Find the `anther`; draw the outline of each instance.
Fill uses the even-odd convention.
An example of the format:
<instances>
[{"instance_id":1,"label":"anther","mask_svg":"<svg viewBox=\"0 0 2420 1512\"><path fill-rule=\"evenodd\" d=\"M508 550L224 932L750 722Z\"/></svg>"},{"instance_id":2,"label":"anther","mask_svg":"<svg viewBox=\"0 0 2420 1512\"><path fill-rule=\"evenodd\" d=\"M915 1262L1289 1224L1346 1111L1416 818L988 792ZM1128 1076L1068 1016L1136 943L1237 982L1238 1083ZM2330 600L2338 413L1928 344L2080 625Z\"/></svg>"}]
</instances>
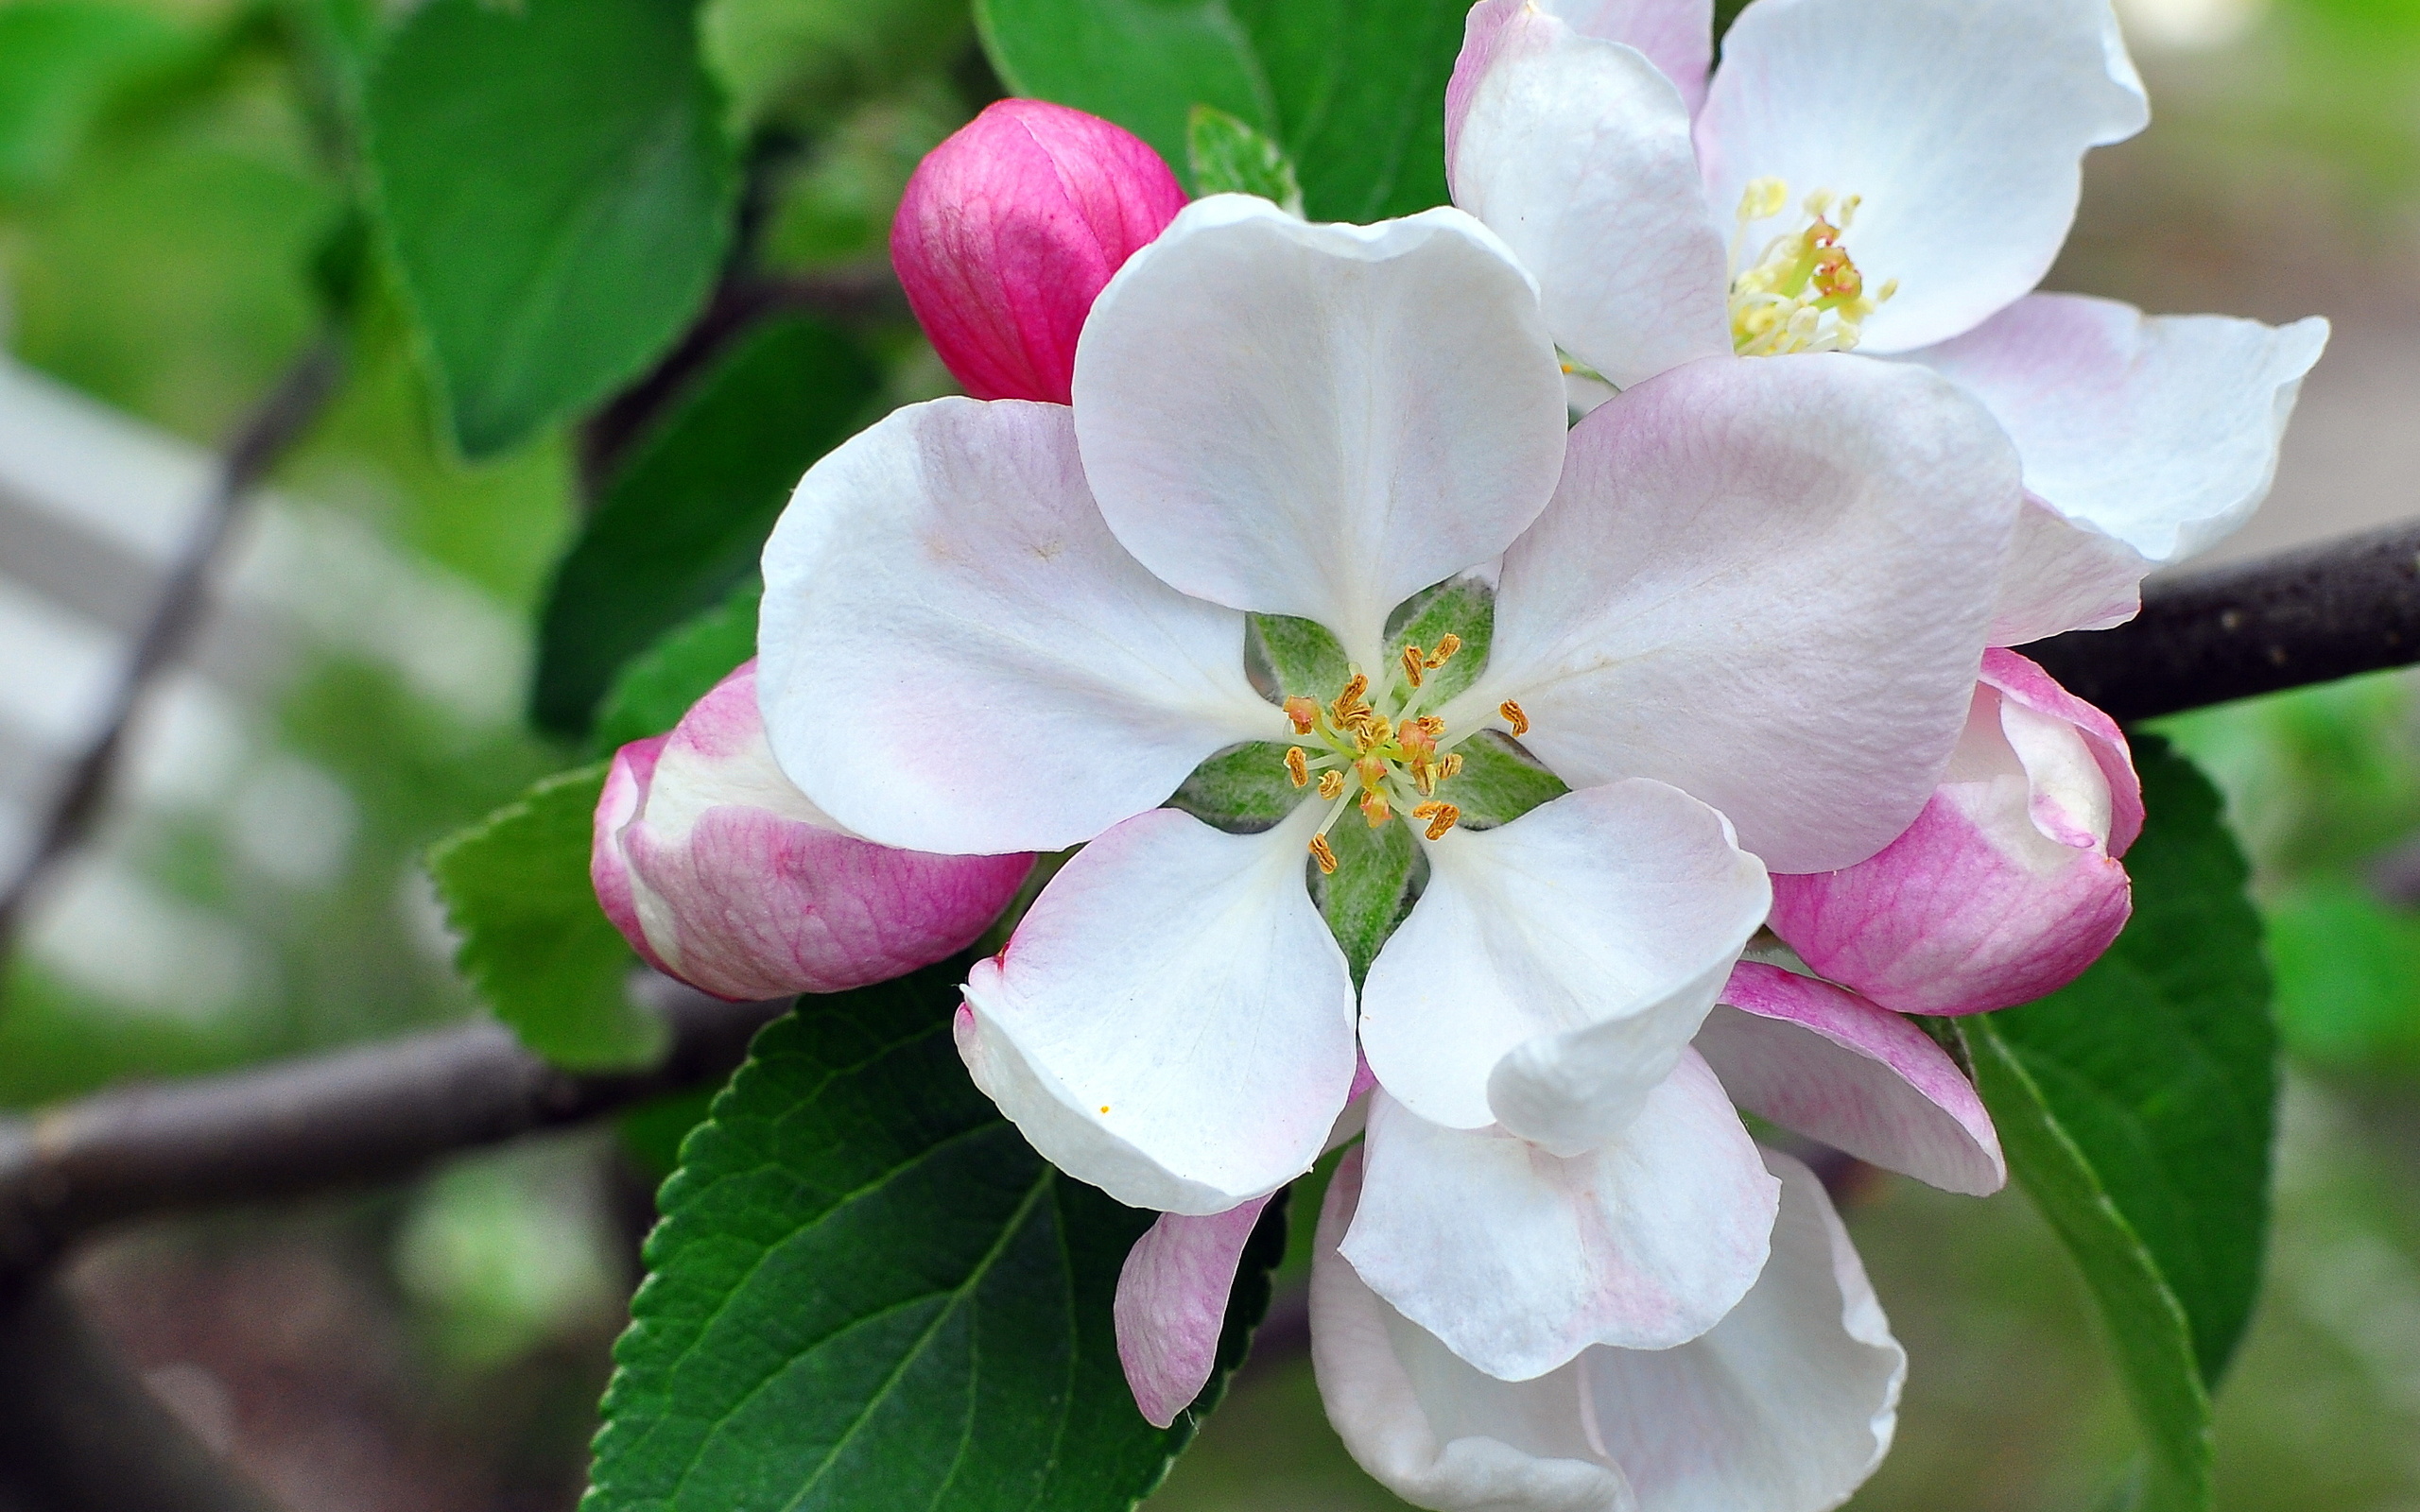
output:
<instances>
[{"instance_id":1,"label":"anther","mask_svg":"<svg viewBox=\"0 0 2420 1512\"><path fill-rule=\"evenodd\" d=\"M1408 644L1403 648L1400 655L1400 661L1404 675L1410 687L1416 690L1422 686L1425 660L1421 649L1417 644Z\"/></svg>"},{"instance_id":2,"label":"anther","mask_svg":"<svg viewBox=\"0 0 2420 1512\"><path fill-rule=\"evenodd\" d=\"M1374 790L1366 792L1360 802L1360 809L1369 828L1376 829L1384 826L1392 816L1392 809L1383 793Z\"/></svg>"},{"instance_id":3,"label":"anther","mask_svg":"<svg viewBox=\"0 0 2420 1512\"><path fill-rule=\"evenodd\" d=\"M1306 753L1301 747L1290 747L1285 755L1285 765L1293 787L1300 788L1306 786L1309 782Z\"/></svg>"},{"instance_id":4,"label":"anther","mask_svg":"<svg viewBox=\"0 0 2420 1512\"><path fill-rule=\"evenodd\" d=\"M1318 782L1318 793L1322 799L1334 800L1342 795L1345 787L1345 779L1340 770L1330 769L1321 772Z\"/></svg>"},{"instance_id":5,"label":"anther","mask_svg":"<svg viewBox=\"0 0 2420 1512\"><path fill-rule=\"evenodd\" d=\"M1312 836L1307 849L1324 875L1334 875L1338 868L1338 863L1333 849L1324 834Z\"/></svg>"},{"instance_id":6,"label":"anther","mask_svg":"<svg viewBox=\"0 0 2420 1512\"><path fill-rule=\"evenodd\" d=\"M1369 680L1366 675L1355 672L1340 696L1330 707L1339 723L1349 723L1355 713L1364 707L1361 701L1369 686Z\"/></svg>"},{"instance_id":7,"label":"anther","mask_svg":"<svg viewBox=\"0 0 2420 1512\"><path fill-rule=\"evenodd\" d=\"M1432 801L1418 805L1412 811L1413 818L1428 820L1426 838L1432 841L1440 839L1457 824L1460 815L1458 807L1451 803Z\"/></svg>"},{"instance_id":8,"label":"anther","mask_svg":"<svg viewBox=\"0 0 2420 1512\"><path fill-rule=\"evenodd\" d=\"M1284 700L1283 709L1298 734L1309 734L1318 719L1320 706L1312 698L1302 696L1292 696Z\"/></svg>"},{"instance_id":9,"label":"anther","mask_svg":"<svg viewBox=\"0 0 2420 1512\"><path fill-rule=\"evenodd\" d=\"M1463 643L1458 635L1449 632L1441 637L1436 646L1425 660L1426 667L1432 669L1442 666L1461 649Z\"/></svg>"},{"instance_id":10,"label":"anther","mask_svg":"<svg viewBox=\"0 0 2420 1512\"><path fill-rule=\"evenodd\" d=\"M1464 758L1460 752L1453 752L1443 757L1438 769L1437 780L1441 782L1451 780L1463 769Z\"/></svg>"},{"instance_id":11,"label":"anther","mask_svg":"<svg viewBox=\"0 0 2420 1512\"><path fill-rule=\"evenodd\" d=\"M1530 728L1529 718L1517 701L1508 699L1499 705L1499 713L1511 727L1511 733L1517 738L1525 735Z\"/></svg>"},{"instance_id":12,"label":"anther","mask_svg":"<svg viewBox=\"0 0 2420 1512\"><path fill-rule=\"evenodd\" d=\"M1441 717L1434 715L1420 715L1414 722L1417 727L1433 741L1437 737L1443 735L1446 729L1445 721Z\"/></svg>"}]
</instances>

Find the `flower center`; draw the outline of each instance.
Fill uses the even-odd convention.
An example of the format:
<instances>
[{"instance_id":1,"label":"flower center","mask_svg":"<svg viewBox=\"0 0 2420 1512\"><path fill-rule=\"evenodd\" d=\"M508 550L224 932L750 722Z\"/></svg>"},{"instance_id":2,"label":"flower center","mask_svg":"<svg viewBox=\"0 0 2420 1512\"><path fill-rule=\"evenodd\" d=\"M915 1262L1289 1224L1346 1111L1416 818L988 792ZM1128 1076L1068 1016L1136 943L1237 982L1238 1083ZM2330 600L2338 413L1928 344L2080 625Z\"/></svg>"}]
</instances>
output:
<instances>
[{"instance_id":1,"label":"flower center","mask_svg":"<svg viewBox=\"0 0 2420 1512\"><path fill-rule=\"evenodd\" d=\"M1286 698L1283 709L1305 743L1288 747L1282 760L1295 787L1312 786L1332 806L1307 848L1324 874L1335 874L1339 863L1326 835L1349 805L1357 805L1371 829L1382 827L1399 813L1426 825L1426 839L1441 839L1461 817L1458 806L1436 799L1437 788L1461 771L1464 757L1449 748L1473 731L1448 739L1445 721L1423 711L1426 677L1461 651L1461 638L1448 632L1429 651L1407 642L1374 705L1370 699L1371 679L1356 668L1339 696L1325 704L1302 695ZM1507 700L1498 711L1515 737L1527 732L1529 722L1517 703Z\"/></svg>"},{"instance_id":2,"label":"flower center","mask_svg":"<svg viewBox=\"0 0 2420 1512\"><path fill-rule=\"evenodd\" d=\"M1862 276L1842 243L1860 203L1859 197L1838 198L1827 188L1810 193L1802 204L1809 222L1799 230L1772 237L1751 263L1745 258L1751 225L1783 213L1789 192L1784 180L1768 177L1751 180L1742 195L1730 252L1729 313L1736 353L1759 356L1808 352L1849 351L1857 346L1862 322L1895 293L1898 281L1890 279L1869 296Z\"/></svg>"}]
</instances>

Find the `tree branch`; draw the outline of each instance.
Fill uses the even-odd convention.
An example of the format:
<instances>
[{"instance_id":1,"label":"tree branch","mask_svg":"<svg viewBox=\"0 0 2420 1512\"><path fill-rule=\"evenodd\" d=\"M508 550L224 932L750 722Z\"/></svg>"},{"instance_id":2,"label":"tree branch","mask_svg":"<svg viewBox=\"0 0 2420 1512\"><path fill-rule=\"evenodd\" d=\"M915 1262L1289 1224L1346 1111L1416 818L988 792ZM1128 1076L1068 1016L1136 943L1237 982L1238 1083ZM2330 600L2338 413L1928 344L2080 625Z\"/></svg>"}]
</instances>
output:
<instances>
[{"instance_id":1,"label":"tree branch","mask_svg":"<svg viewBox=\"0 0 2420 1512\"><path fill-rule=\"evenodd\" d=\"M741 1062L753 1033L787 1004L729 1005L680 988L662 994L673 1042L665 1060L646 1072L584 1076L559 1071L527 1051L500 1025L482 1022L220 1076L107 1091L27 1119L0 1121L0 1303L39 1274L68 1246L113 1221L162 1212L291 1196L393 1178L446 1155L540 1129L595 1120L651 1097L720 1082Z\"/></svg>"},{"instance_id":2,"label":"tree branch","mask_svg":"<svg viewBox=\"0 0 2420 1512\"><path fill-rule=\"evenodd\" d=\"M2278 555L2148 584L2139 616L2105 632L2072 632L2022 648L2070 691L2122 721L2138 720L2420 662L2420 522L2411 522Z\"/></svg>"},{"instance_id":3,"label":"tree branch","mask_svg":"<svg viewBox=\"0 0 2420 1512\"><path fill-rule=\"evenodd\" d=\"M150 686L176 660L202 613L213 570L244 504L285 451L305 432L336 390L342 365L339 341L325 334L302 355L236 430L222 453L217 480L202 518L165 578L152 614L138 637L97 736L74 764L43 825L34 850L0 896L0 958L5 958L30 899L55 866L84 843L108 799L128 732Z\"/></svg>"}]
</instances>

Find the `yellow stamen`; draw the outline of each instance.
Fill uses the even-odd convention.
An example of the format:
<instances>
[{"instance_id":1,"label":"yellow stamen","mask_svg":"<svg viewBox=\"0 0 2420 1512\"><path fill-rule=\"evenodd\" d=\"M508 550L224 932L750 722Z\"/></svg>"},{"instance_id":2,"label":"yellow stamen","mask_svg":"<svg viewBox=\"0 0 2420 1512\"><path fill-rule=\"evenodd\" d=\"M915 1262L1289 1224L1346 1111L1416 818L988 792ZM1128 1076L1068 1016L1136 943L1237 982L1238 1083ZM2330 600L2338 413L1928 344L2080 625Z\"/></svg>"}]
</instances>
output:
<instances>
[{"instance_id":1,"label":"yellow stamen","mask_svg":"<svg viewBox=\"0 0 2420 1512\"><path fill-rule=\"evenodd\" d=\"M1345 779L1340 771L1330 769L1321 773L1318 782L1318 794L1323 799L1333 800L1341 796L1345 787Z\"/></svg>"},{"instance_id":2,"label":"yellow stamen","mask_svg":"<svg viewBox=\"0 0 2420 1512\"><path fill-rule=\"evenodd\" d=\"M1282 707L1298 734L1309 734L1313 729L1319 716L1319 707L1316 701L1306 696L1296 696L1286 698Z\"/></svg>"},{"instance_id":3,"label":"yellow stamen","mask_svg":"<svg viewBox=\"0 0 2420 1512\"><path fill-rule=\"evenodd\" d=\"M1440 839L1457 824L1460 815L1458 807L1451 803L1432 801L1418 805L1412 811L1413 818L1429 820L1425 838L1432 841Z\"/></svg>"},{"instance_id":4,"label":"yellow stamen","mask_svg":"<svg viewBox=\"0 0 2420 1512\"><path fill-rule=\"evenodd\" d=\"M1329 707L1339 724L1349 724L1357 713L1366 711L1367 705L1362 701L1369 686L1369 679L1365 675L1356 672L1351 678L1341 694Z\"/></svg>"},{"instance_id":5,"label":"yellow stamen","mask_svg":"<svg viewBox=\"0 0 2420 1512\"><path fill-rule=\"evenodd\" d=\"M1784 212L1789 193L1784 180L1769 178L1753 180L1743 192L1729 256L1731 274L1729 302L1735 352L1745 356L1854 350L1858 344L1862 323L1897 290L1895 279L1869 296L1864 278L1842 241L1862 200L1858 196L1840 197L1819 188L1801 203L1807 221L1800 230L1773 237L1754 251L1748 239L1751 225Z\"/></svg>"},{"instance_id":6,"label":"yellow stamen","mask_svg":"<svg viewBox=\"0 0 2420 1512\"><path fill-rule=\"evenodd\" d=\"M1366 793L1360 801L1360 809L1369 827L1374 829L1382 827L1392 816L1392 809L1382 792L1373 790Z\"/></svg>"},{"instance_id":7,"label":"yellow stamen","mask_svg":"<svg viewBox=\"0 0 2420 1512\"><path fill-rule=\"evenodd\" d=\"M1511 727L1511 733L1517 738L1527 734L1530 727L1529 718L1516 701L1509 699L1499 705L1499 713Z\"/></svg>"},{"instance_id":8,"label":"yellow stamen","mask_svg":"<svg viewBox=\"0 0 2420 1512\"><path fill-rule=\"evenodd\" d=\"M1415 719L1414 724L1433 742L1436 737L1444 733L1446 728L1445 723L1441 717L1434 715L1421 715Z\"/></svg>"},{"instance_id":9,"label":"yellow stamen","mask_svg":"<svg viewBox=\"0 0 2420 1512\"><path fill-rule=\"evenodd\" d=\"M1298 788L1305 787L1309 782L1306 753L1301 747L1292 747L1288 749L1285 759L1285 764L1292 785Z\"/></svg>"},{"instance_id":10,"label":"yellow stamen","mask_svg":"<svg viewBox=\"0 0 2420 1512\"><path fill-rule=\"evenodd\" d=\"M1401 650L1400 661L1405 677L1410 687L1416 690L1422 685L1425 662L1421 649L1417 644L1408 644Z\"/></svg>"},{"instance_id":11,"label":"yellow stamen","mask_svg":"<svg viewBox=\"0 0 2420 1512\"><path fill-rule=\"evenodd\" d=\"M1332 847L1324 834L1313 835L1308 844L1308 850L1324 875L1334 875L1338 868L1338 863Z\"/></svg>"},{"instance_id":12,"label":"yellow stamen","mask_svg":"<svg viewBox=\"0 0 2420 1512\"><path fill-rule=\"evenodd\" d=\"M1442 666L1461 649L1463 643L1458 635L1449 632L1440 639L1435 648L1426 659L1425 665L1431 669Z\"/></svg>"},{"instance_id":13,"label":"yellow stamen","mask_svg":"<svg viewBox=\"0 0 2420 1512\"><path fill-rule=\"evenodd\" d=\"M1464 758L1460 752L1447 753L1441 761L1438 771L1438 780L1442 782L1452 779L1463 769Z\"/></svg>"}]
</instances>

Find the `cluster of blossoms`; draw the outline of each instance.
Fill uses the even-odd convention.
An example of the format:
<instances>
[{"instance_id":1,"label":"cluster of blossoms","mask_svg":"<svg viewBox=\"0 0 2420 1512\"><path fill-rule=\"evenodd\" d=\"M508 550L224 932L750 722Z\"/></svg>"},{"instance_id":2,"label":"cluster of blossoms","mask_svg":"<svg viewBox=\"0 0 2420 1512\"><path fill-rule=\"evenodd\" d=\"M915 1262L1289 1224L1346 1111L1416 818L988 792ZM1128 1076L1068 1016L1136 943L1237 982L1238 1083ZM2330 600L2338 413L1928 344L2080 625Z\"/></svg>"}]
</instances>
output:
<instances>
[{"instance_id":1,"label":"cluster of blossoms","mask_svg":"<svg viewBox=\"0 0 2420 1512\"><path fill-rule=\"evenodd\" d=\"M1711 0L1480 0L1444 105L1453 206L1372 226L1310 223L1246 196L1187 197L1151 150L1109 123L1029 100L996 104L925 160L900 208L892 252L919 318L969 394L898 410L812 469L767 545L759 653L664 737L622 751L596 818L596 883L608 913L662 969L734 998L844 989L964 949L1018 893L1036 853L1074 850L965 987L957 1040L977 1082L1064 1172L1164 1216L1127 1261L1115 1321L1138 1407L1168 1423L1206 1381L1237 1258L1265 1203L1331 1149L1360 1136L1327 1189L1312 1287L1315 1362L1332 1418L1359 1462L1409 1502L1436 1508L1818 1510L1844 1500L1888 1449L1905 1362L1820 1181L1747 1133L1739 1110L1954 1192L1990 1193L2006 1176L1989 1118L1951 1057L1909 1018L2014 1005L2072 980L2124 923L2140 796L2120 730L2009 646L2130 615L2143 574L2217 541L2256 507L2324 326L2170 317L2033 290L2073 218L2083 152L2140 129L2147 112L2105 0L1754 0L1710 71ZM1357 958L1329 920L1391 848L1416 867L1409 907ZM1248 798L1219 824L1170 799L1214 769Z\"/></svg>"}]
</instances>

